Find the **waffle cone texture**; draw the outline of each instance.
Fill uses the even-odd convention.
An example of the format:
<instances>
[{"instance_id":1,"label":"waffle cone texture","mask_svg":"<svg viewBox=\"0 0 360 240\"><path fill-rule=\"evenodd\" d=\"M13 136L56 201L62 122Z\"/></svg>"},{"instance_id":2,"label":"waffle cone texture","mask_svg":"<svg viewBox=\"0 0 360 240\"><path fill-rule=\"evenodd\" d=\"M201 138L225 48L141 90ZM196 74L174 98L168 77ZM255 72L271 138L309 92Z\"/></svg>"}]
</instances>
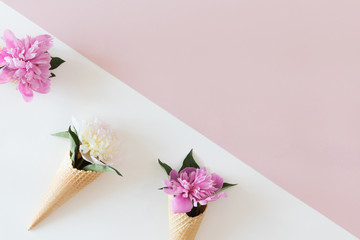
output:
<instances>
[{"instance_id":1,"label":"waffle cone texture","mask_svg":"<svg viewBox=\"0 0 360 240\"><path fill-rule=\"evenodd\" d=\"M27 229L30 230L47 217L64 203L85 187L90 183L94 181L102 172L97 172L80 170L73 168L71 160L68 153L67 156L63 161L51 183L44 197L33 218L31 223Z\"/></svg>"},{"instance_id":2,"label":"waffle cone texture","mask_svg":"<svg viewBox=\"0 0 360 240\"><path fill-rule=\"evenodd\" d=\"M185 213L174 214L171 209L170 206L170 201L172 197L173 196L169 196L168 200L169 204L169 234L170 240L194 240L206 212L206 210L201 214L195 217L190 217Z\"/></svg>"}]
</instances>

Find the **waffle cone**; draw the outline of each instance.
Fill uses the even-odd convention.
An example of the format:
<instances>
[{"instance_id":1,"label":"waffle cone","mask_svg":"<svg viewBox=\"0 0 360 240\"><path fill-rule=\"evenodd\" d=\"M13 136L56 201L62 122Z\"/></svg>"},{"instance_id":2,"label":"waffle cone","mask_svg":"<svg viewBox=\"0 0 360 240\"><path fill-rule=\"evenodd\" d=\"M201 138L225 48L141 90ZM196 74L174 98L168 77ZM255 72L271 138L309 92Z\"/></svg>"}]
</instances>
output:
<instances>
[{"instance_id":1,"label":"waffle cone","mask_svg":"<svg viewBox=\"0 0 360 240\"><path fill-rule=\"evenodd\" d=\"M79 170L72 167L71 160L68 153L67 156L64 160L59 168L48 189L31 223L28 228L29 231L48 216L55 210L77 193L90 183L96 179L96 178L102 173L98 172Z\"/></svg>"},{"instance_id":2,"label":"waffle cone","mask_svg":"<svg viewBox=\"0 0 360 240\"><path fill-rule=\"evenodd\" d=\"M189 217L186 213L174 214L171 209L170 206L170 201L172 197L170 195L169 197L169 232L170 240L194 240L195 238L201 223L205 215L206 210L201 214L195 217Z\"/></svg>"}]
</instances>

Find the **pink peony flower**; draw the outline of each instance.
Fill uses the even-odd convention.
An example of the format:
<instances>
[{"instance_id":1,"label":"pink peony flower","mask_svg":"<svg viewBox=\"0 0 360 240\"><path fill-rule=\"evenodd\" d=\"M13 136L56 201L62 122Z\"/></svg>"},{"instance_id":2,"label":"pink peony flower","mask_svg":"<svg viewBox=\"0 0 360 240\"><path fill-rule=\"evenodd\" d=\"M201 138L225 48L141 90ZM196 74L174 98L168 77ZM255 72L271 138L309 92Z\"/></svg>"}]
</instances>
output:
<instances>
[{"instance_id":1,"label":"pink peony flower","mask_svg":"<svg viewBox=\"0 0 360 240\"><path fill-rule=\"evenodd\" d=\"M50 66L51 56L47 51L52 47L52 38L48 35L41 35L34 37L27 36L25 39L17 39L9 29L4 32L3 40L5 41L6 47L0 50L0 66L4 66L0 70L0 83L6 83L12 81L17 84L17 88L23 96L24 100L28 102L32 100L33 96L33 91L40 93L48 93L50 90Z\"/></svg>"},{"instance_id":2,"label":"pink peony flower","mask_svg":"<svg viewBox=\"0 0 360 240\"><path fill-rule=\"evenodd\" d=\"M171 208L174 213L186 213L191 211L192 207L198 205L198 202L201 205L205 205L209 202L214 201L222 197L227 197L226 193L223 192L217 193L223 186L223 179L215 173L208 175L206 168L196 169L198 168L186 167L179 174L176 170L172 170L169 175L169 180L165 180L164 182L167 187L162 190L167 194L176 196L170 201Z\"/></svg>"}]
</instances>

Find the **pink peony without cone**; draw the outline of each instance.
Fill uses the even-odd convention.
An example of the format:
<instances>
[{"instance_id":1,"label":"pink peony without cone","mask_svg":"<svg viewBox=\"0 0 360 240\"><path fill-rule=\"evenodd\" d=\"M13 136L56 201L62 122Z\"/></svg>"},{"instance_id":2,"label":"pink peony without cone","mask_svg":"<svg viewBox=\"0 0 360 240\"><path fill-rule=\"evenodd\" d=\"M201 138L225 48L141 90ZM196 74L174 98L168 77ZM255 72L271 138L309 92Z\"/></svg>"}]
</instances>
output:
<instances>
[{"instance_id":1,"label":"pink peony without cone","mask_svg":"<svg viewBox=\"0 0 360 240\"><path fill-rule=\"evenodd\" d=\"M50 67L51 55L47 52L52 46L52 38L48 35L41 35L34 37L27 36L23 39L19 39L9 30L5 30L3 38L6 46L0 50L0 66L3 66L0 70L0 83L6 83L12 81L17 84L17 88L23 96L24 100L28 102L32 100L33 96L33 91L40 93L48 93L50 90Z\"/></svg>"}]
</instances>

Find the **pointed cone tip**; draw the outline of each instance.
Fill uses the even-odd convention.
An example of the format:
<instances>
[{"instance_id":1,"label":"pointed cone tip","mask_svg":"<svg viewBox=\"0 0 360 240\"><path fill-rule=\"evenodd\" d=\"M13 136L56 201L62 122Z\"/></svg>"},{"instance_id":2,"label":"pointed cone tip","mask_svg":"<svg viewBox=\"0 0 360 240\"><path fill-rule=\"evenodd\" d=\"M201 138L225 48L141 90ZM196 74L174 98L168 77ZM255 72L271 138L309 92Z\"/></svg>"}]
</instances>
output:
<instances>
[{"instance_id":1,"label":"pointed cone tip","mask_svg":"<svg viewBox=\"0 0 360 240\"><path fill-rule=\"evenodd\" d=\"M27 231L29 231L33 229L33 228L40 222L36 221L33 220L29 226L28 225Z\"/></svg>"}]
</instances>

